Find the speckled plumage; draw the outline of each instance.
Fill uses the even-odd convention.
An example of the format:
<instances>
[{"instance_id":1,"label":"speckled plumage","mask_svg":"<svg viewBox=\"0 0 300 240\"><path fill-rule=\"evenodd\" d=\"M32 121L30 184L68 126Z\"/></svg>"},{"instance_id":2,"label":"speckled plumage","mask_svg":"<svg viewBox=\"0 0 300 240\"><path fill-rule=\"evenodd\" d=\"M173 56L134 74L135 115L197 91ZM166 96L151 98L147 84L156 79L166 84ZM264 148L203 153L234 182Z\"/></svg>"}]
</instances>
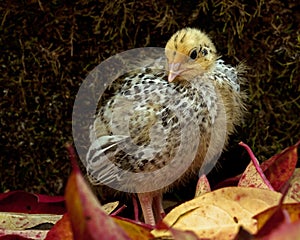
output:
<instances>
[{"instance_id":1,"label":"speckled plumage","mask_svg":"<svg viewBox=\"0 0 300 240\"><path fill-rule=\"evenodd\" d=\"M101 165L102 158L107 158L121 169L133 172L150 172L161 168L169 163L178 151L180 144L187 144L191 147L181 154L182 162L195 158L188 170L177 180L172 184L152 193L139 194L139 196L146 222L154 225L154 216L158 219L162 210L159 202L162 192L184 180L188 180L193 174L198 173L209 145L212 129L218 133L218 128L227 128L226 141L229 134L233 132L234 126L240 122L243 111L243 96L240 92L240 82L243 71L242 67L235 68L225 64L221 59L217 59L215 48L206 35L198 30L186 28L174 34L167 44L166 49L174 52L166 53L169 64L169 71L150 66L130 72L113 82L108 90L109 94L104 95L100 100L98 112L90 133L91 146L87 155L87 171L93 184L100 184L103 180L112 181L122 177L122 172L112 175L108 165ZM189 128L191 139L198 138L199 144L189 142L189 138L181 139L182 123ZM184 56L188 55L193 59L192 50L197 49L197 65L189 59L185 61ZM224 116L220 116L220 110L223 106L226 114L226 126L220 126ZM181 71L182 66L193 66L194 71ZM197 126L200 131L199 136L193 136L193 126ZM211 154L219 154L223 149L217 149L217 143ZM188 155L197 145L196 157ZM128 179L128 190L132 181L138 182L140 179ZM200 32L195 41L189 42L193 35ZM150 209L153 203L155 204L154 215ZM172 71L176 74L170 78ZM179 50L182 54L176 54Z\"/></svg>"}]
</instances>

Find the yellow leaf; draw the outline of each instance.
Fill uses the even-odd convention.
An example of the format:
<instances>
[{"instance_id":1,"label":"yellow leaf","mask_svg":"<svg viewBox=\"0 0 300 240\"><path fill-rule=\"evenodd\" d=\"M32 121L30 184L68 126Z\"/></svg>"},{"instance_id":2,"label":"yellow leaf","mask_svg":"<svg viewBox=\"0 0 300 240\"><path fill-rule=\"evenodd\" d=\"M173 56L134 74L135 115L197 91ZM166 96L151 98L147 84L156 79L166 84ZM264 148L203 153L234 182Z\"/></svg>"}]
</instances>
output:
<instances>
[{"instance_id":1,"label":"yellow leaf","mask_svg":"<svg viewBox=\"0 0 300 240\"><path fill-rule=\"evenodd\" d=\"M149 228L124 220L117 218L113 218L114 221L124 230L131 240L147 240L153 238L153 236L150 232Z\"/></svg>"},{"instance_id":2,"label":"yellow leaf","mask_svg":"<svg viewBox=\"0 0 300 240\"><path fill-rule=\"evenodd\" d=\"M220 240L231 239L236 235L240 226L253 234L257 232L257 222L252 217L270 207L278 204L282 194L280 193L264 189L237 187L227 187L204 194L173 209L163 220L168 226L181 230L190 230L196 233L201 238L216 239ZM166 230L155 230L151 232L155 237L170 236L170 232ZM286 199L285 202L295 202L293 199Z\"/></svg>"},{"instance_id":3,"label":"yellow leaf","mask_svg":"<svg viewBox=\"0 0 300 240\"><path fill-rule=\"evenodd\" d=\"M291 222L295 222L300 220L300 203L287 203L289 204L284 204L280 207L284 210L286 210L289 216L289 218ZM269 208L262 212L253 217L257 220L257 226L259 230L273 214L277 209L277 205L273 207Z\"/></svg>"},{"instance_id":4,"label":"yellow leaf","mask_svg":"<svg viewBox=\"0 0 300 240\"><path fill-rule=\"evenodd\" d=\"M110 202L101 206L102 210L103 210L108 214L112 213L117 207L119 205L119 201L114 201L116 202Z\"/></svg>"}]
</instances>

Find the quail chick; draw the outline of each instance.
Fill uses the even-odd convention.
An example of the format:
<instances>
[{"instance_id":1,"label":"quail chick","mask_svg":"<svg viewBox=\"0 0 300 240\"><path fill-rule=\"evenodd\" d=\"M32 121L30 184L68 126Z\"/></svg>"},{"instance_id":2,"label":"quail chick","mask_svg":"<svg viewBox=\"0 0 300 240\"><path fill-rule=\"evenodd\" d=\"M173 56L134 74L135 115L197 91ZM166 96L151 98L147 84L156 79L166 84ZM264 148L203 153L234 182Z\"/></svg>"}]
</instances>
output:
<instances>
[{"instance_id":1,"label":"quail chick","mask_svg":"<svg viewBox=\"0 0 300 240\"><path fill-rule=\"evenodd\" d=\"M108 90L108 94L100 99L98 111L90 133L91 144L87 156L87 172L92 184L113 183L116 188L131 192L136 191L140 202L145 222L153 225L160 220L163 213L162 202L162 194L175 186L187 181L198 173L209 152L210 156L205 164L209 164L209 159L218 154L222 151L223 145L218 143L223 141L226 146L227 139L241 119L244 111L243 102L244 97L240 90L240 82L243 77L243 67L239 66L235 68L225 64L218 56L214 45L208 36L199 29L185 28L175 33L166 44L165 51L167 62L166 69L158 69L147 67L130 72L115 80ZM154 174L156 170L162 170L159 174L146 183L143 176ZM188 163L185 171L178 173L177 169ZM113 171L116 166L120 171ZM173 164L172 168L164 168ZM180 159L174 162L173 158Z\"/></svg>"}]
</instances>

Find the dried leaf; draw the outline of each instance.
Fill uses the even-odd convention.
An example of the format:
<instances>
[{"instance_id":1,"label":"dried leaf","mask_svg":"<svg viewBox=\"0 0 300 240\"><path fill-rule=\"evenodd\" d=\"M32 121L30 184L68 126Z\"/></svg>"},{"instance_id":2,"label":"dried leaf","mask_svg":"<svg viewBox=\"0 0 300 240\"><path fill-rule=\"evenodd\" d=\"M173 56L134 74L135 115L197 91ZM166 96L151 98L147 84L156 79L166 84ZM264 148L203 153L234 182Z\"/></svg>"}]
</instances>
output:
<instances>
[{"instance_id":1,"label":"dried leaf","mask_svg":"<svg viewBox=\"0 0 300 240\"><path fill-rule=\"evenodd\" d=\"M235 240L254 240L254 236L247 231L242 227L241 226L237 234L234 239Z\"/></svg>"},{"instance_id":2,"label":"dried leaf","mask_svg":"<svg viewBox=\"0 0 300 240\"><path fill-rule=\"evenodd\" d=\"M272 186L264 174L260 166L258 161L249 147L249 146L241 142L240 145L244 147L248 152L250 156L251 160L251 161L242 175L239 181L238 186L243 187L252 187L264 189L268 189L273 190Z\"/></svg>"},{"instance_id":3,"label":"dried leaf","mask_svg":"<svg viewBox=\"0 0 300 240\"><path fill-rule=\"evenodd\" d=\"M1 193L0 196L0 212L5 212L26 213L49 214L56 214L63 215L66 211L64 197L60 196L48 196L39 194L35 194L22 191L11 191L13 192Z\"/></svg>"},{"instance_id":4,"label":"dried leaf","mask_svg":"<svg viewBox=\"0 0 300 240\"><path fill-rule=\"evenodd\" d=\"M283 204L283 200L285 199L287 191L287 188L286 188L281 198L278 206L275 206L268 209L260 213L253 217L253 218L257 220L257 223L258 231L255 236L256 239L269 239L270 236L274 234L272 233L284 225L288 225L292 222L298 221L300 218L300 203L297 203ZM280 239L287 239L282 234Z\"/></svg>"},{"instance_id":5,"label":"dried leaf","mask_svg":"<svg viewBox=\"0 0 300 240\"><path fill-rule=\"evenodd\" d=\"M48 231L44 230L4 230L0 229L0 240L34 240L40 240L44 239Z\"/></svg>"},{"instance_id":6,"label":"dried leaf","mask_svg":"<svg viewBox=\"0 0 300 240\"><path fill-rule=\"evenodd\" d=\"M47 223L54 224L60 219L61 219L62 215L42 214L32 214L14 213L0 212L0 229L13 230L25 230L30 228L34 228L36 226Z\"/></svg>"},{"instance_id":7,"label":"dried leaf","mask_svg":"<svg viewBox=\"0 0 300 240\"><path fill-rule=\"evenodd\" d=\"M165 231L170 231L170 234L173 236L165 237L161 237L163 238L158 237L158 239L164 239L169 240L167 239L177 240L206 240L202 238L200 239L199 239L197 235L193 231L187 230L179 230L168 226L163 222L159 222L156 226L156 230Z\"/></svg>"},{"instance_id":8,"label":"dried leaf","mask_svg":"<svg viewBox=\"0 0 300 240\"><path fill-rule=\"evenodd\" d=\"M289 190L287 194L287 196L292 198L296 200L298 202L300 202L300 168L296 168L291 178L290 179L290 186Z\"/></svg>"},{"instance_id":9,"label":"dried leaf","mask_svg":"<svg viewBox=\"0 0 300 240\"><path fill-rule=\"evenodd\" d=\"M107 215L101 208L99 203L97 199L93 194L91 190L85 182L80 172L75 160L75 155L74 150L71 146L67 146L70 153L70 157L73 165L73 170L67 184L65 196L68 212L72 228L74 239L102 239L104 238L109 240L111 239L126 240L130 239L120 226L117 225L112 218Z\"/></svg>"},{"instance_id":10,"label":"dried leaf","mask_svg":"<svg viewBox=\"0 0 300 240\"><path fill-rule=\"evenodd\" d=\"M131 240L147 240L153 238L153 236L150 231L151 229L150 228L143 225L134 223L125 219L123 219L119 217L113 217L114 221L124 230Z\"/></svg>"},{"instance_id":11,"label":"dried leaf","mask_svg":"<svg viewBox=\"0 0 300 240\"><path fill-rule=\"evenodd\" d=\"M45 240L73 240L73 235L71 226L68 214L65 214L54 226L47 234Z\"/></svg>"},{"instance_id":12,"label":"dried leaf","mask_svg":"<svg viewBox=\"0 0 300 240\"><path fill-rule=\"evenodd\" d=\"M300 231L295 231L294 224L295 223L299 222L300 218L300 203L290 204L283 204L283 199L286 197L283 195L280 202L278 206L270 208L254 217L254 218L258 220L258 231L256 235L255 234L255 239L266 239L264 240L273 239L300 239ZM287 231L288 228L291 232Z\"/></svg>"},{"instance_id":13,"label":"dried leaf","mask_svg":"<svg viewBox=\"0 0 300 240\"><path fill-rule=\"evenodd\" d=\"M251 161L244 172L243 173L238 183L238 186L243 187L251 187L263 189L270 189L269 187L264 181L260 174L258 174L257 170L254 165L252 161Z\"/></svg>"},{"instance_id":14,"label":"dried leaf","mask_svg":"<svg viewBox=\"0 0 300 240\"><path fill-rule=\"evenodd\" d=\"M116 202L112 202L102 205L101 208L108 214L112 213L118 206L119 205L119 201L114 201Z\"/></svg>"},{"instance_id":15,"label":"dried leaf","mask_svg":"<svg viewBox=\"0 0 300 240\"><path fill-rule=\"evenodd\" d=\"M272 231L280 226L280 225L285 224L289 222L289 217L287 212L279 207L277 207L277 208L275 211L260 229L258 229L258 231L256 235L256 237L260 238L269 235Z\"/></svg>"},{"instance_id":16,"label":"dried leaf","mask_svg":"<svg viewBox=\"0 0 300 240\"><path fill-rule=\"evenodd\" d=\"M172 228L170 230L175 240L202 240L198 238L198 237L194 232L190 231L185 231L179 230Z\"/></svg>"},{"instance_id":17,"label":"dried leaf","mask_svg":"<svg viewBox=\"0 0 300 240\"><path fill-rule=\"evenodd\" d=\"M256 224L256 220L251 218L256 214L278 203L282 195L281 193L276 192L264 189L237 187L230 187L220 189L204 194L173 209L164 219L165 224L178 230L186 230L194 231L199 238L218 239L233 239L241 225L252 234L256 233L257 229ZM165 230L152 230L153 235L157 237L162 236L171 236L170 232ZM286 199L285 202L295 202L291 199Z\"/></svg>"},{"instance_id":18,"label":"dried leaf","mask_svg":"<svg viewBox=\"0 0 300 240\"><path fill-rule=\"evenodd\" d=\"M293 223L288 223L282 224L278 227L273 229L273 231L268 235L263 237L263 239L263 240L296 240L300 239L300 220L297 221ZM262 239L262 238L258 238L261 239Z\"/></svg>"},{"instance_id":19,"label":"dried leaf","mask_svg":"<svg viewBox=\"0 0 300 240\"><path fill-rule=\"evenodd\" d=\"M34 214L14 213L10 213L0 212L0 236L4 234L7 238L12 237L11 239L16 239L20 238L21 236L27 239L44 239L48 231L54 223L55 224L60 218L61 220L62 215L42 214Z\"/></svg>"},{"instance_id":20,"label":"dried leaf","mask_svg":"<svg viewBox=\"0 0 300 240\"><path fill-rule=\"evenodd\" d=\"M206 176L207 175L202 175L199 179L197 183L195 194L195 197L198 197L203 194L211 191L211 189L210 184Z\"/></svg>"},{"instance_id":21,"label":"dried leaf","mask_svg":"<svg viewBox=\"0 0 300 240\"><path fill-rule=\"evenodd\" d=\"M281 207L283 210L287 211L288 214L291 222L294 222L300 220L300 203L291 203L287 204L283 204ZM274 206L274 207L269 208L262 212L261 212L253 217L257 220L257 224L258 230L266 223L275 212L278 208L278 206Z\"/></svg>"},{"instance_id":22,"label":"dried leaf","mask_svg":"<svg viewBox=\"0 0 300 240\"><path fill-rule=\"evenodd\" d=\"M285 149L281 152L272 157L268 160L263 163L262 163L261 167L264 171L264 173L267 178L270 182L274 189L274 190L279 191L290 178L292 175L295 169L297 162L298 158L297 153L297 148L300 143L300 141L299 140L296 144Z\"/></svg>"},{"instance_id":23,"label":"dried leaf","mask_svg":"<svg viewBox=\"0 0 300 240\"><path fill-rule=\"evenodd\" d=\"M225 188L223 187L237 186L240 179L242 175L243 174L239 174L239 175L229 178L226 179L218 183L214 186L214 189Z\"/></svg>"},{"instance_id":24,"label":"dried leaf","mask_svg":"<svg viewBox=\"0 0 300 240\"><path fill-rule=\"evenodd\" d=\"M288 181L289 177L293 172L295 168L295 165L297 161L297 148L300 144L300 141L294 145L284 150L280 153L272 157L268 160L262 163L260 167L263 172L265 177L266 177L272 186L276 191L281 190L281 187ZM236 185L239 181L242 175L237 175L237 176L227 179L219 183L215 186L215 190L216 189L224 187ZM280 175L282 170L284 174L276 179L276 175ZM294 199L300 199L300 196L296 194ZM299 193L299 189L295 192ZM270 173L273 172L273 174ZM298 181L299 183L299 178Z\"/></svg>"}]
</instances>

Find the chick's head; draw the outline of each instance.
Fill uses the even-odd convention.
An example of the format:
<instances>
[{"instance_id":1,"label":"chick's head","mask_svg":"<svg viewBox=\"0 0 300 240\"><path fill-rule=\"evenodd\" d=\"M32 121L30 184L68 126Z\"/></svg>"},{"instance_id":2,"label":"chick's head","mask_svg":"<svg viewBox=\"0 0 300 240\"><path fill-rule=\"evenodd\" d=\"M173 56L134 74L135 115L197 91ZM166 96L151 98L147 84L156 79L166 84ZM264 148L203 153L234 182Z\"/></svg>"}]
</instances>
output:
<instances>
[{"instance_id":1,"label":"chick's head","mask_svg":"<svg viewBox=\"0 0 300 240\"><path fill-rule=\"evenodd\" d=\"M168 79L170 83L175 79L180 76L181 78L188 79L194 77L195 75L202 74L212 69L217 58L216 48L208 36L200 30L192 28L185 28L175 33L168 41L165 48L165 52L167 59L168 64L167 69L169 72Z\"/></svg>"}]
</instances>

